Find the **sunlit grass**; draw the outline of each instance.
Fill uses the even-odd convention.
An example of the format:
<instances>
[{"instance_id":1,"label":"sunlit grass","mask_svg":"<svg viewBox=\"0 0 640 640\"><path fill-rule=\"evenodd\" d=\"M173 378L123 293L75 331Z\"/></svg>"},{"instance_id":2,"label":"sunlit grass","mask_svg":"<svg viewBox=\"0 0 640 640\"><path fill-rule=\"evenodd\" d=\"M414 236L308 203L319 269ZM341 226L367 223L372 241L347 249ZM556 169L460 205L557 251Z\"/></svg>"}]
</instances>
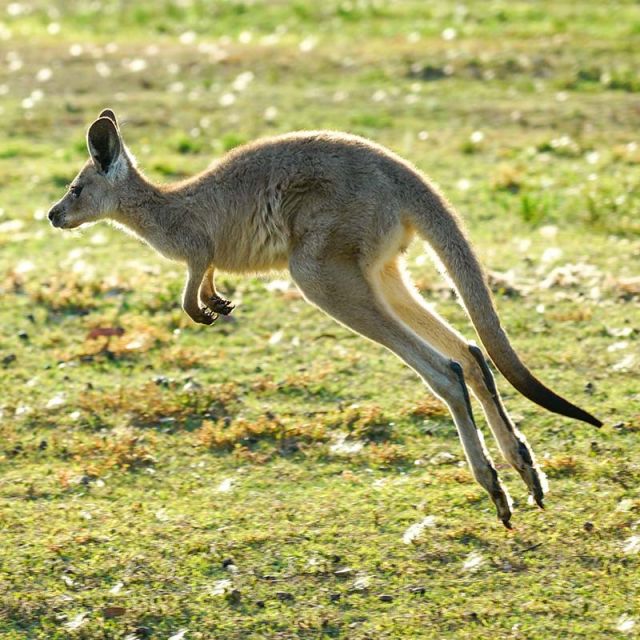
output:
<instances>
[{"instance_id":1,"label":"sunlit grass","mask_svg":"<svg viewBox=\"0 0 640 640\"><path fill-rule=\"evenodd\" d=\"M638 384L640 209L637 109L640 23L635 2L597 3L363 1L297 2L51 2L25 0L0 7L0 532L0 635L9 639L106 638L349 638L632 638L638 629L640 388ZM193 174L230 149L259 136L295 129L331 128L366 135L400 153L430 175L459 210L488 272L504 324L522 357L543 380L606 421L601 432L540 411L499 380L507 404L552 482L545 513L528 506L524 486L502 461L486 432L499 471L516 501L513 534L504 531L466 466L451 419L411 371L381 348L356 337L305 303L285 274L244 278L219 274L218 285L238 306L231 317L207 328L193 325L178 307L184 271L106 225L64 235L49 228L45 214L86 159L85 130L106 105L116 109L126 141L149 177L167 182ZM472 339L462 310L434 271L420 242L408 254L408 265L425 297Z\"/></svg>"}]
</instances>

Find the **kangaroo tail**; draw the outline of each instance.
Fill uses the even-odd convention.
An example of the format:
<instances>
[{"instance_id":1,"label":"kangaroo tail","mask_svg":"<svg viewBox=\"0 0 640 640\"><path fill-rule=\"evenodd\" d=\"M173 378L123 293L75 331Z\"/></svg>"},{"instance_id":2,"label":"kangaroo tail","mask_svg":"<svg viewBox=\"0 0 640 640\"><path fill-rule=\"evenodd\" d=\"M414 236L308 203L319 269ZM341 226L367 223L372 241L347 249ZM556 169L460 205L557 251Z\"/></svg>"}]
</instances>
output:
<instances>
[{"instance_id":1,"label":"kangaroo tail","mask_svg":"<svg viewBox=\"0 0 640 640\"><path fill-rule=\"evenodd\" d=\"M501 326L483 270L465 235L454 211L439 194L430 191L429 200L411 220L422 237L430 244L449 275L474 326L480 339L495 365L511 384L528 399L550 411L600 427L602 422L589 413L558 395L538 380L523 363L512 347L507 335Z\"/></svg>"}]
</instances>

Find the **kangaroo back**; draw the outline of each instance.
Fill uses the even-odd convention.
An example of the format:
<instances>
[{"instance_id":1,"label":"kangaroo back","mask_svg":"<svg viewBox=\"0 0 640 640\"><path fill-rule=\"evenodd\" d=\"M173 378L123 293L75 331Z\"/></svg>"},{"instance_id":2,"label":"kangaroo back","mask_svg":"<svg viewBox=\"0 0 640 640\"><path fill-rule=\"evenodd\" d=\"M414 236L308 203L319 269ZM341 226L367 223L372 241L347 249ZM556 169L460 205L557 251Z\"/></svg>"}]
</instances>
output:
<instances>
[{"instance_id":1,"label":"kangaroo back","mask_svg":"<svg viewBox=\"0 0 640 640\"><path fill-rule=\"evenodd\" d=\"M479 337L495 365L511 384L528 399L552 412L589 423L599 427L603 423L587 412L558 395L538 380L523 363L512 347L507 335L502 327L482 268L452 209L440 195L429 189L427 201L423 201L423 206L411 216L411 221L423 238L431 245L450 277L474 326Z\"/></svg>"}]
</instances>

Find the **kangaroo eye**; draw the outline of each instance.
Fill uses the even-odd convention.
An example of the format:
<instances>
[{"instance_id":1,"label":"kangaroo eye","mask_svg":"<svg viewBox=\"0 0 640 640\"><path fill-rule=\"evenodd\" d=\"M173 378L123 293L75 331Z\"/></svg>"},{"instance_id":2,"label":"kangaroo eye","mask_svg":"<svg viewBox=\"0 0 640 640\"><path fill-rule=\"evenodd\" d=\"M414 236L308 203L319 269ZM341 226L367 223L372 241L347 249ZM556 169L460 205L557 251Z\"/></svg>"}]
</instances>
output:
<instances>
[{"instance_id":1,"label":"kangaroo eye","mask_svg":"<svg viewBox=\"0 0 640 640\"><path fill-rule=\"evenodd\" d=\"M82 191L83 187L84 186L82 186L75 185L70 187L70 193L76 197L79 197Z\"/></svg>"}]
</instances>

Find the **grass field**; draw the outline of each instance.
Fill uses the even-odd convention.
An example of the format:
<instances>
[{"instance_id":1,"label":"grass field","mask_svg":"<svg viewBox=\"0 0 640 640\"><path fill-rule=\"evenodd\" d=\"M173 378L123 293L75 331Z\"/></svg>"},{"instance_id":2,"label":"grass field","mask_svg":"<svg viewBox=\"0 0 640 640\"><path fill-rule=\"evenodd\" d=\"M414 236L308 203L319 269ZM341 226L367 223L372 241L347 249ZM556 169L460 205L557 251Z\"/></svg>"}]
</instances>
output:
<instances>
[{"instance_id":1,"label":"grass field","mask_svg":"<svg viewBox=\"0 0 640 640\"><path fill-rule=\"evenodd\" d=\"M4 639L195 639L630 638L640 629L640 138L640 14L637 2L367 1L68 1L26 0L0 4L0 636ZM444 190L461 214L491 277L503 322L522 357L545 382L606 421L601 431L545 413L497 379L507 403L551 480L546 512L527 505L525 486L489 446L516 503L511 533L496 520L492 503L470 477L451 419L410 370L383 349L356 337L305 303L285 273L252 278L219 275L218 287L238 305L232 316L210 327L195 326L179 308L184 267L164 261L134 239L104 225L66 234L50 228L45 216L87 157L84 136L88 124L108 105L119 115L126 141L149 177L167 182L197 172L226 151L257 136L305 128L341 129L368 136L410 159ZM472 338L463 312L416 242L407 260L420 289L436 308ZM99 337L102 329L124 329L121 336Z\"/></svg>"}]
</instances>

